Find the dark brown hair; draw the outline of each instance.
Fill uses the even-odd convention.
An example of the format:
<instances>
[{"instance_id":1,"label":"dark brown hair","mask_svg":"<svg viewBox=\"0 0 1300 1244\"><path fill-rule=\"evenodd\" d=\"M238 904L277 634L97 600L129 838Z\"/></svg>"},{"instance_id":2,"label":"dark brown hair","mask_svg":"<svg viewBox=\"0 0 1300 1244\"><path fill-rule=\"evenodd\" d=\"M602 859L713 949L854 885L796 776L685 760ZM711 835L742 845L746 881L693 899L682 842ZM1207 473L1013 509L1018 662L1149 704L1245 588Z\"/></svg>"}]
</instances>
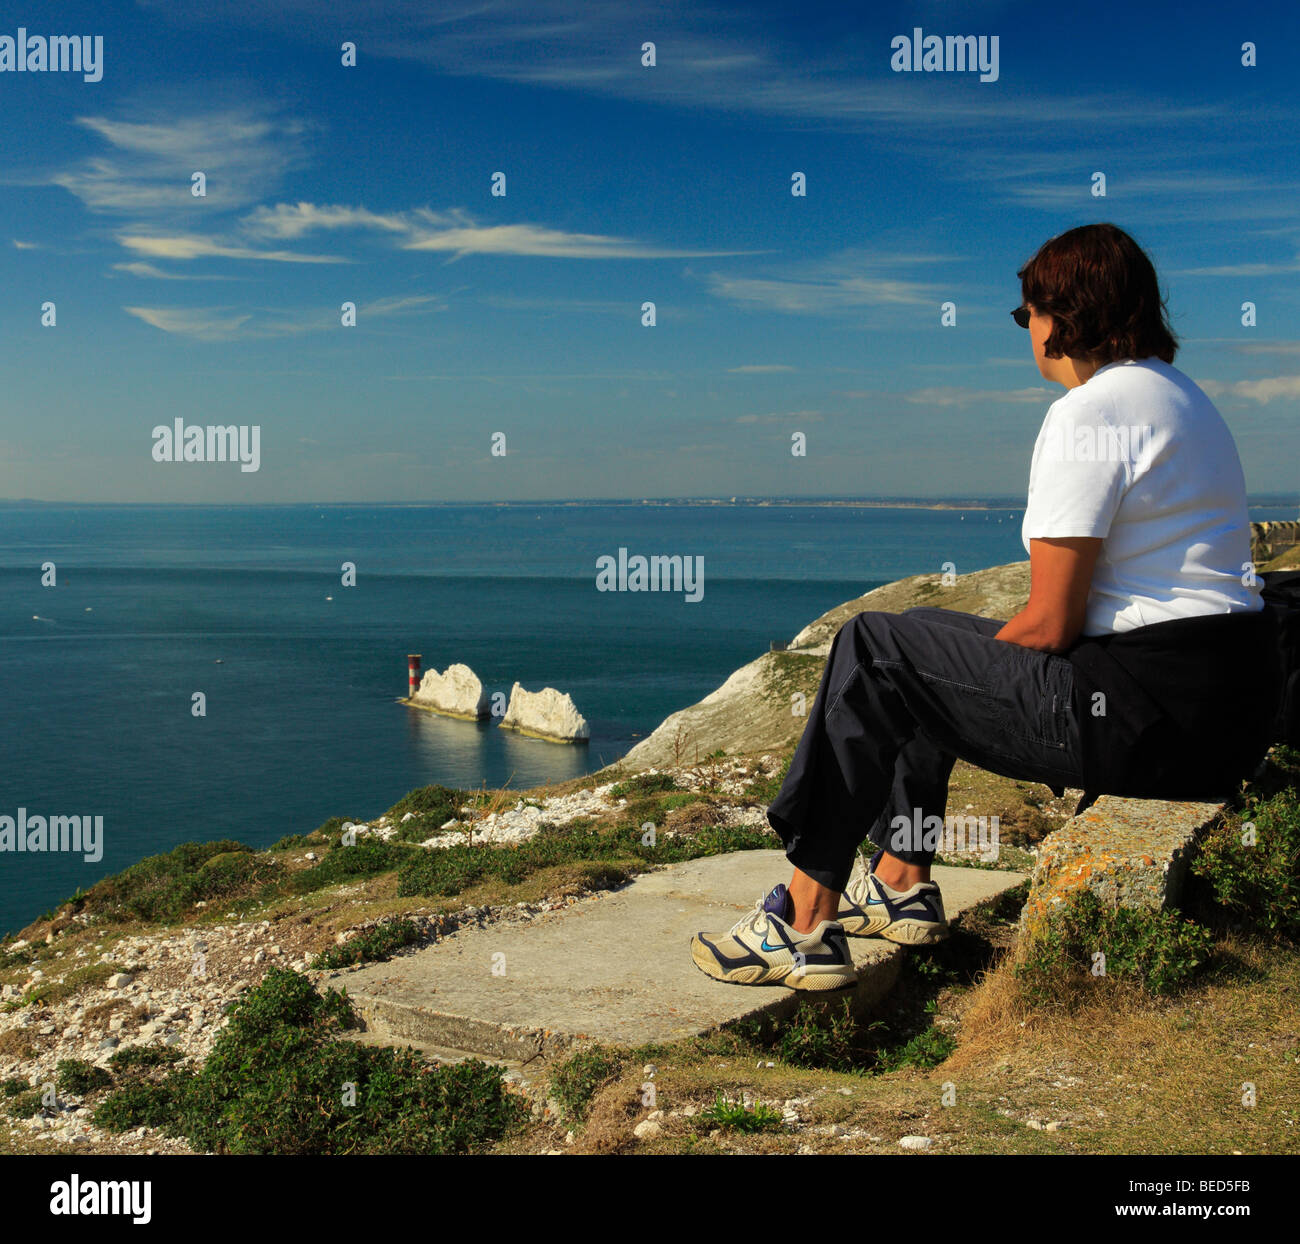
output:
<instances>
[{"instance_id":1,"label":"dark brown hair","mask_svg":"<svg viewBox=\"0 0 1300 1244\"><path fill-rule=\"evenodd\" d=\"M1108 222L1077 227L1047 241L1019 272L1023 302L1054 319L1053 329L1043 345L1047 358L1080 357L1101 366L1120 359L1155 357L1172 364L1179 345L1167 322L1155 269L1147 255L1128 234Z\"/></svg>"}]
</instances>

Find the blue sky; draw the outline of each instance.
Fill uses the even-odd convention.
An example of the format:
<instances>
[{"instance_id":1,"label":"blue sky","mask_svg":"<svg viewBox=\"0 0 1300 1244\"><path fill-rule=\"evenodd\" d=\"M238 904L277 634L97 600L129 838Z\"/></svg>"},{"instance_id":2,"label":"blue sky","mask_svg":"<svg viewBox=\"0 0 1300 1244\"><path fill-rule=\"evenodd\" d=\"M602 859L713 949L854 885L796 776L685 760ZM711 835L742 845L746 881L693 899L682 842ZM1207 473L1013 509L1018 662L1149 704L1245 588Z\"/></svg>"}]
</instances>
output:
<instances>
[{"instance_id":1,"label":"blue sky","mask_svg":"<svg viewBox=\"0 0 1300 1244\"><path fill-rule=\"evenodd\" d=\"M1015 272L1047 237L1101 219L1129 230L1155 260L1182 345L1176 364L1211 393L1235 435L1252 494L1295 490L1300 448L1300 229L1295 72L1300 22L1291 4L1091 5L1086 23L1031 3L768 5L528 3L362 4L148 0L142 3L33 5L0 23L0 34L102 34L103 80L53 73L0 73L5 123L0 133L0 497L78 501L421 501L711 495L1024 495L1032 446L1047 406L1064 391L1042 380L1008 311L1020 300ZM180 417L190 424L258 424L261 468L154 462L152 429ZM920 26L925 34L998 35L999 76L891 71L891 40ZM956 303L957 326L940 327L940 303ZM1245 300L1258 304L1258 327L1240 326ZM807 458L789 454L794 431L807 434ZM357 66L340 65L342 42L357 43ZM1257 44L1257 67L1241 67L1244 41ZM1093 172L1106 173L1107 198L1091 196ZM193 171L206 173L207 197L190 194ZM807 197L790 195L793 172L807 175ZM643 302L656 303L657 326L641 326ZM346 301L358 306L356 327L339 324ZM492 433L506 434L506 457L490 454ZM643 42L656 44L656 67L641 66ZM41 327L44 302L56 304L57 326ZM493 173L506 174L506 196L491 195Z\"/></svg>"}]
</instances>

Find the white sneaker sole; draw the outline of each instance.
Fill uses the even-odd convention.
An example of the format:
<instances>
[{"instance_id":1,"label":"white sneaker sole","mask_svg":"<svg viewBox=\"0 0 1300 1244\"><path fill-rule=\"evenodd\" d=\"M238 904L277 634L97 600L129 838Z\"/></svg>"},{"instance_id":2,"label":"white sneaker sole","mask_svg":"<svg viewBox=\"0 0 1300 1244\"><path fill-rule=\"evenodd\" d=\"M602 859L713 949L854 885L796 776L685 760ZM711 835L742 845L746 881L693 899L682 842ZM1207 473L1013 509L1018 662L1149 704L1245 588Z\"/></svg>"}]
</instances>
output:
<instances>
[{"instance_id":1,"label":"white sneaker sole","mask_svg":"<svg viewBox=\"0 0 1300 1244\"><path fill-rule=\"evenodd\" d=\"M801 970L795 964L769 967L753 964L730 970L723 969L707 947L696 941L692 941L692 959L696 966L711 978L726 983L743 985L782 984L792 989L813 992L822 992L845 988L857 983L857 971L840 968L824 969L816 967L806 967Z\"/></svg>"},{"instance_id":2,"label":"white sneaker sole","mask_svg":"<svg viewBox=\"0 0 1300 1244\"><path fill-rule=\"evenodd\" d=\"M949 925L908 919L893 922L872 930L867 920L841 913L837 917L848 937L877 937L907 945L933 944L947 939L950 932Z\"/></svg>"}]
</instances>

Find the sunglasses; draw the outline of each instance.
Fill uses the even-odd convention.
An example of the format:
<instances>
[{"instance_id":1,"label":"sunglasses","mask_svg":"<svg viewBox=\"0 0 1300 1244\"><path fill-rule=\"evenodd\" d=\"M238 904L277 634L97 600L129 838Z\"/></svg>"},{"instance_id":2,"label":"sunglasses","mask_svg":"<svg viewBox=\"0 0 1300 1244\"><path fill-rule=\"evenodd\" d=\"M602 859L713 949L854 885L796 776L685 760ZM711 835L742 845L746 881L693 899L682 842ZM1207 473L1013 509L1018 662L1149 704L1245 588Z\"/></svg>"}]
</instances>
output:
<instances>
[{"instance_id":1,"label":"sunglasses","mask_svg":"<svg viewBox=\"0 0 1300 1244\"><path fill-rule=\"evenodd\" d=\"M1028 329L1031 316L1029 309L1023 305L1018 307L1010 312L1016 323L1023 329Z\"/></svg>"}]
</instances>

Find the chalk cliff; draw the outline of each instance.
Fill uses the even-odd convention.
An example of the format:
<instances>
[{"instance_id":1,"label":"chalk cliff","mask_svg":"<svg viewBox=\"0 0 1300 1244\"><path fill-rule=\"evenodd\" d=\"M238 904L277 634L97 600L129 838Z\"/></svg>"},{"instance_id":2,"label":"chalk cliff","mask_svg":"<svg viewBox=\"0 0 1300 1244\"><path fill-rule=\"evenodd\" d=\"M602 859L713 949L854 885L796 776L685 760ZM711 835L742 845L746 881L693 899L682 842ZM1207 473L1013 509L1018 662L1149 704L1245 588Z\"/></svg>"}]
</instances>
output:
<instances>
[{"instance_id":1,"label":"chalk cliff","mask_svg":"<svg viewBox=\"0 0 1300 1244\"><path fill-rule=\"evenodd\" d=\"M516 681L513 685L506 713L500 724L502 728L513 729L529 736L557 742L572 742L587 739L589 735L588 723L575 707L569 695L548 687L539 692L528 692Z\"/></svg>"},{"instance_id":2,"label":"chalk cliff","mask_svg":"<svg viewBox=\"0 0 1300 1244\"><path fill-rule=\"evenodd\" d=\"M489 700L480 679L465 664L452 664L440 675L436 669L427 670L410 704L453 717L476 720L489 715Z\"/></svg>"}]
</instances>

